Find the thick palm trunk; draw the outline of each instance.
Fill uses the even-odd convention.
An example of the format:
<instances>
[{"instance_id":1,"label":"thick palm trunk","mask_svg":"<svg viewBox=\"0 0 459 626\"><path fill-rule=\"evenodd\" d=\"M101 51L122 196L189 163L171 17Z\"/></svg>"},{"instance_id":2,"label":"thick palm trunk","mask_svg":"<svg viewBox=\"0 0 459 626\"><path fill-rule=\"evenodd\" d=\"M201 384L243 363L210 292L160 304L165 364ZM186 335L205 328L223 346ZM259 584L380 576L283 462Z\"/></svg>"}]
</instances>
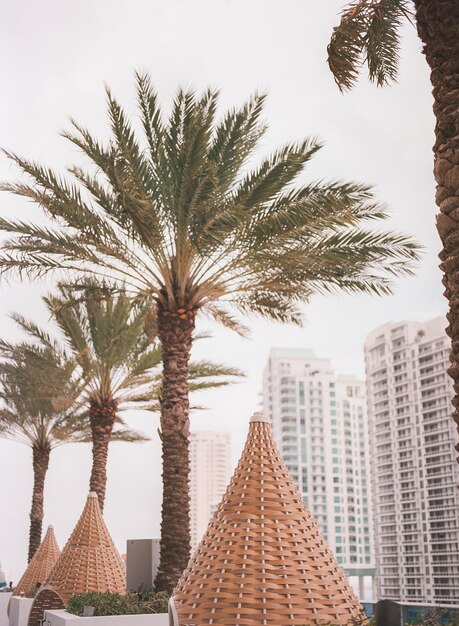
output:
<instances>
[{"instance_id":1,"label":"thick palm trunk","mask_svg":"<svg viewBox=\"0 0 459 626\"><path fill-rule=\"evenodd\" d=\"M436 201L440 210L437 220L437 227L444 248L439 255L442 262L440 266L444 273L443 282L449 305L447 332L452 341L451 364L448 372L453 380L455 396L453 400L454 410L453 417L459 429L459 4L458 0L415 0L418 33L424 45L423 50L431 69L434 103L433 107L436 118L434 154L434 172L437 184Z\"/></svg>"},{"instance_id":2,"label":"thick palm trunk","mask_svg":"<svg viewBox=\"0 0 459 626\"><path fill-rule=\"evenodd\" d=\"M33 465L34 479L30 519L29 542L28 561L30 562L40 544L41 540L44 511L44 491L45 479L49 464L49 458L51 450L49 446L33 446Z\"/></svg>"},{"instance_id":3,"label":"thick palm trunk","mask_svg":"<svg viewBox=\"0 0 459 626\"><path fill-rule=\"evenodd\" d=\"M104 507L107 478L108 449L116 417L116 403L112 401L102 405L95 402L91 402L89 414L92 438L92 467L90 479L90 490L97 493L100 507L102 512Z\"/></svg>"},{"instance_id":4,"label":"thick palm trunk","mask_svg":"<svg viewBox=\"0 0 459 626\"><path fill-rule=\"evenodd\" d=\"M160 564L155 583L155 590L172 591L188 562L190 554L189 483L189 401L188 366L191 349L195 318L194 310L186 312L182 309L172 312L165 311L159 307L158 316L158 335L162 345L163 363L163 375L161 397L161 427L163 474L163 493L160 548Z\"/></svg>"}]
</instances>

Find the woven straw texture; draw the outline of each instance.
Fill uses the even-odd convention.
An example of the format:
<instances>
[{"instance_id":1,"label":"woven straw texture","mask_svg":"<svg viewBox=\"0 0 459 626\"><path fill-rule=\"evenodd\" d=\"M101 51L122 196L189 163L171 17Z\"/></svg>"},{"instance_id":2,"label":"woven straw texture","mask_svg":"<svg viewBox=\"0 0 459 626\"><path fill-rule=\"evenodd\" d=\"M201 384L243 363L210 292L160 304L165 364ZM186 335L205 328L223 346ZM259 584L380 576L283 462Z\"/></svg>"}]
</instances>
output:
<instances>
[{"instance_id":1,"label":"woven straw texture","mask_svg":"<svg viewBox=\"0 0 459 626\"><path fill-rule=\"evenodd\" d=\"M103 520L96 494L90 494L81 516L74 530L55 565L47 581L46 585L58 592L65 602L73 595L91 591L100 592L113 592L126 593L125 568Z\"/></svg>"},{"instance_id":2,"label":"woven straw texture","mask_svg":"<svg viewBox=\"0 0 459 626\"><path fill-rule=\"evenodd\" d=\"M53 527L49 526L42 542L29 563L25 572L14 589L14 595L18 595L25 594L30 591L34 591L38 583L44 584L48 578L60 554L60 550L56 540Z\"/></svg>"},{"instance_id":3,"label":"woven straw texture","mask_svg":"<svg viewBox=\"0 0 459 626\"><path fill-rule=\"evenodd\" d=\"M363 610L338 564L321 535L315 521L307 509L283 462L273 439L270 426L262 421L252 421L244 451L227 491L209 524L207 531L173 593L180 626L226 625L237 626L296 626L326 624L340 625L366 622Z\"/></svg>"},{"instance_id":4,"label":"woven straw texture","mask_svg":"<svg viewBox=\"0 0 459 626\"><path fill-rule=\"evenodd\" d=\"M44 610L59 610L65 608L65 604L59 594L57 594L53 589L44 589L38 593L32 604L28 620L28 626L43 626Z\"/></svg>"}]
</instances>

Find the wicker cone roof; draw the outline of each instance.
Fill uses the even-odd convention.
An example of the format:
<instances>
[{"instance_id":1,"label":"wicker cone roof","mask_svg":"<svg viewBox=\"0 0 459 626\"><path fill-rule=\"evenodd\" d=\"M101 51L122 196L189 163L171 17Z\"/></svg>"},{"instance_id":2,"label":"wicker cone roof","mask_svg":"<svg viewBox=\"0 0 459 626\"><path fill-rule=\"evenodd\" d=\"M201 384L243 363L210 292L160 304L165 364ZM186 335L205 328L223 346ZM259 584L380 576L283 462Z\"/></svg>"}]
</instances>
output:
<instances>
[{"instance_id":1,"label":"wicker cone roof","mask_svg":"<svg viewBox=\"0 0 459 626\"><path fill-rule=\"evenodd\" d=\"M77 524L54 567L46 583L47 587L51 587L58 592L65 602L73 595L91 591L102 592L114 592L125 593L126 587L125 568L120 556L116 549L102 517L96 493L90 493L83 511Z\"/></svg>"},{"instance_id":2,"label":"wicker cone roof","mask_svg":"<svg viewBox=\"0 0 459 626\"><path fill-rule=\"evenodd\" d=\"M297 626L322 624L347 625L366 622L362 608L291 479L274 442L269 424L260 414L255 414L251 421L248 438L237 468L226 493L209 524L208 529L174 591L171 609L175 624L182 626L224 625L239 626Z\"/></svg>"},{"instance_id":3,"label":"wicker cone roof","mask_svg":"<svg viewBox=\"0 0 459 626\"><path fill-rule=\"evenodd\" d=\"M38 583L44 584L48 578L52 569L56 562L60 554L60 550L55 537L53 526L49 525L44 538L28 565L23 575L14 589L14 595L24 594L35 589Z\"/></svg>"}]
</instances>

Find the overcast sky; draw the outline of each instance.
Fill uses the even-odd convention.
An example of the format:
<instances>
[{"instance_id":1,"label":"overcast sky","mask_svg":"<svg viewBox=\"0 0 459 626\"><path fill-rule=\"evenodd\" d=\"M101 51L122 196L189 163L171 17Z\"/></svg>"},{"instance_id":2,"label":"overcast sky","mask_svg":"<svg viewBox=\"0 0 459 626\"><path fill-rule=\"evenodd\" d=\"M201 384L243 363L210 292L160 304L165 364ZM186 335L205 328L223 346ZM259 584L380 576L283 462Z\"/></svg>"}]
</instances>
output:
<instances>
[{"instance_id":1,"label":"overcast sky","mask_svg":"<svg viewBox=\"0 0 459 626\"><path fill-rule=\"evenodd\" d=\"M61 170L80 158L74 148L58 135L72 116L103 138L107 132L103 87L106 82L129 111L135 114L133 70L147 69L166 109L178 86L193 86L200 90L209 85L220 87L222 108L240 104L256 89L270 93L264 116L271 127L259 150L260 158L285 142L317 134L326 144L308 167L305 179L349 179L375 184L378 196L392 209L388 226L414 236L426 249L415 276L397 282L394 296L382 298L363 296L317 297L306 307L303 329L251 320L252 337L247 341L204 321L201 326L212 330L213 338L198 343L193 354L245 368L247 378L235 388L208 392L198 399L210 408L192 417L192 428L228 430L232 433L234 462L239 455L247 429L248 416L258 407L262 373L271 346L311 347L318 356L330 358L338 372L364 376L363 345L366 335L380 324L405 319L424 320L446 312L437 265L439 243L434 226L434 183L432 173L433 114L427 67L413 27L405 28L399 84L380 90L364 81L350 94L340 95L326 64L326 46L343 0L83 0L45 0L41 2L3 0L0 30L0 145ZM113 444L110 451L109 474L105 519L119 549L124 552L126 538L158 537L161 499L160 460L157 416L132 415L129 422L151 436L152 442L140 445ZM32 483L30 450L14 442L0 441L0 559L9 577L16 581L26 564L28 517ZM65 543L84 505L89 475L90 451L87 445L61 447L53 453L46 487L45 524L53 523L61 546ZM18 338L8 314L16 310L44 324L48 321L39 298L52 284L0 283L0 322L2 337ZM0 194L0 214L32 219L39 212L23 200ZM16 174L4 157L0 158L0 179L12 179Z\"/></svg>"}]
</instances>

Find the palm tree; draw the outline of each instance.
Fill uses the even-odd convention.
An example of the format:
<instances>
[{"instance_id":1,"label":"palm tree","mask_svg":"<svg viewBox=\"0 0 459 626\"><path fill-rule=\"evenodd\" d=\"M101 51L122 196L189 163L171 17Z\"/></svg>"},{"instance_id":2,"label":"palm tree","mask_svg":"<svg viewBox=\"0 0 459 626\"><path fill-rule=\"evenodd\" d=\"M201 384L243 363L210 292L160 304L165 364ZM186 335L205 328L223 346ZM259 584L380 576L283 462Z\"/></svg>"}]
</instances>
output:
<instances>
[{"instance_id":1,"label":"palm tree","mask_svg":"<svg viewBox=\"0 0 459 626\"><path fill-rule=\"evenodd\" d=\"M74 407L82 388L74 380L75 363L56 357L55 351L24 343L15 345L1 342L0 349L2 360L0 364L0 436L26 443L32 450L34 482L30 518L28 561L32 558L41 541L44 506L44 485L52 449L64 443L87 441L90 434L87 429L86 422Z\"/></svg>"},{"instance_id":2,"label":"palm tree","mask_svg":"<svg viewBox=\"0 0 459 626\"><path fill-rule=\"evenodd\" d=\"M168 119L164 118L148 77L137 75L137 93L143 133L135 132L121 106L108 90L108 110L112 132L108 144L99 141L74 121L74 131L64 135L89 158L91 169L71 168L72 181L17 155L6 153L31 180L3 185L3 189L33 200L51 220L48 225L1 219L0 228L14 234L5 244L0 263L3 272L40 276L57 269L122 281L135 296L151 300L162 350L161 427L164 488L161 531L161 560L155 588L170 591L188 562L190 546L188 477L189 471L189 362L197 313L205 312L242 334L245 329L234 312L301 324L301 306L314 294L335 291L389 293L391 278L410 271L410 261L417 258L417 247L410 239L388 232L375 232L365 225L366 220L381 220L385 215L369 186L350 182L294 184L320 146L315 138L285 145L250 171L247 164L267 126L259 120L266 97L257 94L240 108L228 111L219 122L216 117L219 92L208 90L200 97L192 91L178 91Z\"/></svg>"},{"instance_id":3,"label":"palm tree","mask_svg":"<svg viewBox=\"0 0 459 626\"><path fill-rule=\"evenodd\" d=\"M124 293L103 296L93 289L82 299L77 299L70 289L61 286L58 295L51 295L44 299L61 332L72 355L81 367L79 373L84 381L83 401L87 409L92 443L92 465L90 479L90 490L97 492L100 508L104 508L107 477L108 444L113 440L144 441L146 437L127 429L120 413L130 409L158 410L158 401L154 394L152 382L154 369L160 364L161 357L159 348L150 342L143 332L146 314L145 307L136 306Z\"/></svg>"},{"instance_id":4,"label":"palm tree","mask_svg":"<svg viewBox=\"0 0 459 626\"><path fill-rule=\"evenodd\" d=\"M459 101L459 3L455 0L356 0L345 7L338 27L334 29L328 49L328 61L336 81L342 91L353 87L364 63L368 64L369 78L381 86L396 78L399 58L401 25L406 18L415 22L418 34L423 43L423 51L430 68L434 102L433 108L436 119L434 153L434 173L437 185L436 202L440 211L435 220L443 248L439 255L443 274L444 293L449 303L447 332L452 342L450 357L451 365L448 372L454 383L453 416L459 430L459 185L459 135L457 117Z\"/></svg>"},{"instance_id":5,"label":"palm tree","mask_svg":"<svg viewBox=\"0 0 459 626\"><path fill-rule=\"evenodd\" d=\"M106 494L108 450L110 441L138 442L147 440L144 436L128 428L122 417L123 412L134 409L159 412L159 396L158 367L161 363L161 351L156 338L155 321L151 316L151 307L143 302L132 301L122 288L114 291L89 282L77 291L71 287L60 285L57 295L49 295L44 300L65 341L64 356L69 360L73 358L79 366L75 374L83 381L80 403L86 406L92 445L92 464L89 488L97 493L100 506L103 512ZM199 362L193 365L190 375L192 389L227 384L231 377L241 375L237 369ZM63 350L44 331L19 316L14 316L22 328L49 349Z\"/></svg>"}]
</instances>

